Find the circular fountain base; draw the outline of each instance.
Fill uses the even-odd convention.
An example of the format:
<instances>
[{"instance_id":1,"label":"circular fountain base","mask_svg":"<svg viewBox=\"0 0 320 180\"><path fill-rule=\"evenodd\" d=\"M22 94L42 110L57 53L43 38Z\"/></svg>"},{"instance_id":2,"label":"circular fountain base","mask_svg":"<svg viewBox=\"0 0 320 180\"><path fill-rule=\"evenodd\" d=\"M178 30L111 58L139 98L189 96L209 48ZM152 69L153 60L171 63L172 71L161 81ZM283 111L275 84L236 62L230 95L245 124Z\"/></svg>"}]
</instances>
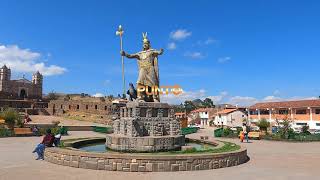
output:
<instances>
[{"instance_id":1,"label":"circular fountain base","mask_svg":"<svg viewBox=\"0 0 320 180\"><path fill-rule=\"evenodd\" d=\"M106 138L106 146L107 148L115 151L128 152L157 152L162 151L179 150L185 143L185 136L183 135L169 136L155 136L135 137L131 137L114 134L108 134Z\"/></svg>"}]
</instances>

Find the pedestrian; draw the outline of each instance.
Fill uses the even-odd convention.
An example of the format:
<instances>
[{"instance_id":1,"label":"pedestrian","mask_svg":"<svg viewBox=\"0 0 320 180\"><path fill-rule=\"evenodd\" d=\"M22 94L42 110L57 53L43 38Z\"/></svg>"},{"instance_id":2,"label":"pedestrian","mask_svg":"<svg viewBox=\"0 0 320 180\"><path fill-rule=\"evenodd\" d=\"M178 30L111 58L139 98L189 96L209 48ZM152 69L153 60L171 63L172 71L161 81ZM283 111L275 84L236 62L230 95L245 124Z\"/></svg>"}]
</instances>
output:
<instances>
[{"instance_id":1,"label":"pedestrian","mask_svg":"<svg viewBox=\"0 0 320 180\"><path fill-rule=\"evenodd\" d=\"M248 129L245 122L244 124L243 122L242 130L244 135L244 137L248 143L249 142L249 138L248 135L249 131L248 133ZM243 142L243 141L242 140L242 142Z\"/></svg>"}]
</instances>

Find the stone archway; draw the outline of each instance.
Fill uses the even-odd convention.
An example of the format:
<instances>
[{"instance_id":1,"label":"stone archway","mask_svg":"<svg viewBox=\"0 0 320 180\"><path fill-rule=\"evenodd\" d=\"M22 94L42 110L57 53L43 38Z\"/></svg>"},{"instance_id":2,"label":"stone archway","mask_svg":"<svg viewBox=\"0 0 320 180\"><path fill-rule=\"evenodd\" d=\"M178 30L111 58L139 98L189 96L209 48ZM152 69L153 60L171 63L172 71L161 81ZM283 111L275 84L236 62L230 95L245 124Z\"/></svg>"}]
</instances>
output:
<instances>
[{"instance_id":1,"label":"stone archway","mask_svg":"<svg viewBox=\"0 0 320 180\"><path fill-rule=\"evenodd\" d=\"M25 89L21 89L20 92L20 93L19 97L23 99L27 97L27 93Z\"/></svg>"}]
</instances>

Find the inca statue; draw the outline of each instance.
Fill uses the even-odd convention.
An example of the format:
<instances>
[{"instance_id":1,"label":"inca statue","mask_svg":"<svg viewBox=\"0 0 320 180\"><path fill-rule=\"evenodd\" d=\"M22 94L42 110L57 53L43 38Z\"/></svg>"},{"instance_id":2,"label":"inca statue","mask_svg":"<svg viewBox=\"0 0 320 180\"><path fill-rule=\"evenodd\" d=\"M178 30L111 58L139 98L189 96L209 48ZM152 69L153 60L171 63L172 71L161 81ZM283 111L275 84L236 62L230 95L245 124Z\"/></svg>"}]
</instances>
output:
<instances>
[{"instance_id":1,"label":"inca statue","mask_svg":"<svg viewBox=\"0 0 320 180\"><path fill-rule=\"evenodd\" d=\"M158 50L152 49L151 50L150 42L147 37L147 33L143 34L143 50L134 54L129 54L124 51L121 51L121 55L131 59L133 58L137 59L139 70L139 74L137 82L137 87L146 87L146 91L151 92L151 88L158 87L159 87L159 75L158 60L158 56L162 54L163 53L163 49ZM158 93L153 93L153 95L147 96L146 93L139 93L138 91L138 100L142 100L148 102L160 102L159 91L155 91Z\"/></svg>"}]
</instances>

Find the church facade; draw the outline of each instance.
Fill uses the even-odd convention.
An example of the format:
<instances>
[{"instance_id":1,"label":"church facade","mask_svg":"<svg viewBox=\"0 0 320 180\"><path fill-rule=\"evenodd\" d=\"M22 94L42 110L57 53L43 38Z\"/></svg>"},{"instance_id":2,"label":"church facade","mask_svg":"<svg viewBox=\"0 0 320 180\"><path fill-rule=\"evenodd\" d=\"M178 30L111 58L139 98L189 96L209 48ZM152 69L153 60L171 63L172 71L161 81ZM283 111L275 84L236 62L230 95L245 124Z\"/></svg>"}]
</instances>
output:
<instances>
[{"instance_id":1,"label":"church facade","mask_svg":"<svg viewBox=\"0 0 320 180\"><path fill-rule=\"evenodd\" d=\"M11 80L11 69L9 69L5 64L0 70L0 98L3 99L42 99L42 95L43 77L37 70L37 72L33 74L32 79L31 81L27 79L23 78L15 80Z\"/></svg>"}]
</instances>

